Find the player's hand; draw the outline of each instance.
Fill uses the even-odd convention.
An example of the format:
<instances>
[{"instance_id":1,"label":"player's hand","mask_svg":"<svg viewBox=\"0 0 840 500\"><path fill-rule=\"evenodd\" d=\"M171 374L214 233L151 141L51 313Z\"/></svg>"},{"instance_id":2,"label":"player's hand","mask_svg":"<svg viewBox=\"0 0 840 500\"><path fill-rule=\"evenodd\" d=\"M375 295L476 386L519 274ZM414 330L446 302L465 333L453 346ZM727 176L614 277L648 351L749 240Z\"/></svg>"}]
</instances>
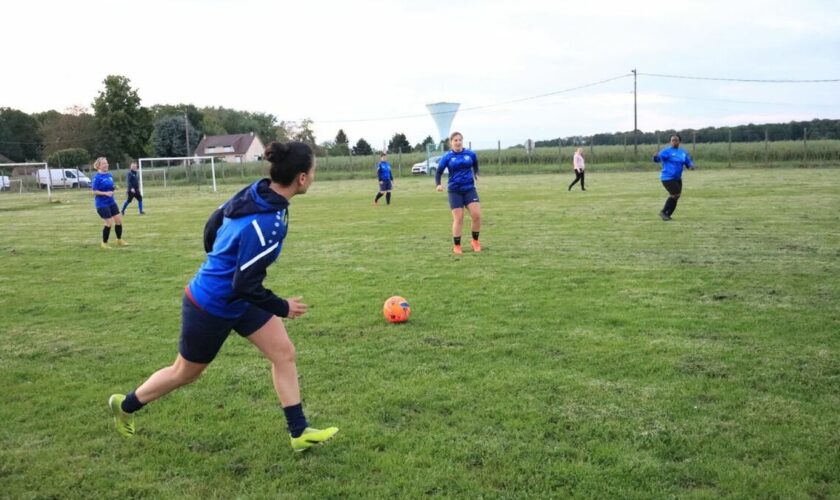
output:
<instances>
[{"instance_id":1,"label":"player's hand","mask_svg":"<svg viewBox=\"0 0 840 500\"><path fill-rule=\"evenodd\" d=\"M308 307L305 303L301 302L302 297L295 297L287 299L287 301L289 308L288 318L293 319L299 317L303 315L308 311Z\"/></svg>"},{"instance_id":2,"label":"player's hand","mask_svg":"<svg viewBox=\"0 0 840 500\"><path fill-rule=\"evenodd\" d=\"M479 177L476 173L476 175L474 175L474 179L475 183L478 183L479 181Z\"/></svg>"},{"instance_id":3,"label":"player's hand","mask_svg":"<svg viewBox=\"0 0 840 500\"><path fill-rule=\"evenodd\" d=\"M439 192L442 192L443 190L443 186L439 184L436 186L436 190Z\"/></svg>"},{"instance_id":4,"label":"player's hand","mask_svg":"<svg viewBox=\"0 0 840 500\"><path fill-rule=\"evenodd\" d=\"M105 195L109 197L113 197L114 193L113 191L107 191L106 190Z\"/></svg>"}]
</instances>

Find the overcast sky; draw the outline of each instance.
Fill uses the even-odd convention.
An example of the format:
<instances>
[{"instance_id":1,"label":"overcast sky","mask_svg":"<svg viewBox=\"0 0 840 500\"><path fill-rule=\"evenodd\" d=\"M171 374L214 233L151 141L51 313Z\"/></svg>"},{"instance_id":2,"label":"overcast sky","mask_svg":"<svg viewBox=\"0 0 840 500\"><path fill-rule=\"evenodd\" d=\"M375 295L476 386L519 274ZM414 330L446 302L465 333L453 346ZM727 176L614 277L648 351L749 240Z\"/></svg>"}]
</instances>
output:
<instances>
[{"instance_id":1,"label":"overcast sky","mask_svg":"<svg viewBox=\"0 0 840 500\"><path fill-rule=\"evenodd\" d=\"M437 132L424 104L448 100L462 104L452 126L477 148L572 135L633 129L633 78L627 77L587 88L508 104L504 102L547 94L627 74L635 67L641 73L752 79L840 79L840 2L831 0L765 1L614 1L563 2L558 0L480 1L320 1L282 2L265 0L25 1L3 2L0 106L35 112L91 104L108 73L128 76L145 105L186 103L272 113L282 120L314 119L317 141L331 140L342 127L353 143L361 136L377 147L397 132L405 133L413 144ZM638 76L639 129L647 130L840 117L840 83L772 84L700 81Z\"/></svg>"}]
</instances>

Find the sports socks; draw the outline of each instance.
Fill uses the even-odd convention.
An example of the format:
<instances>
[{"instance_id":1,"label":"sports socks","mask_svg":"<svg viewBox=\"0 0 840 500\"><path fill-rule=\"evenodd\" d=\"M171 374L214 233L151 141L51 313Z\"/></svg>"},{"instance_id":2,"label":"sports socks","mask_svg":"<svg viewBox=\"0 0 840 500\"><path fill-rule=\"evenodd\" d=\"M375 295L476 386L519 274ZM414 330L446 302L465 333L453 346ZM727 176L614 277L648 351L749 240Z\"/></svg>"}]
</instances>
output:
<instances>
[{"instance_id":1,"label":"sports socks","mask_svg":"<svg viewBox=\"0 0 840 500\"><path fill-rule=\"evenodd\" d=\"M122 225L120 224L115 224L115 233L118 239L121 239L122 235Z\"/></svg>"},{"instance_id":2,"label":"sports socks","mask_svg":"<svg viewBox=\"0 0 840 500\"><path fill-rule=\"evenodd\" d=\"M477 231L472 231L472 239L477 241L478 239L479 241L479 232Z\"/></svg>"},{"instance_id":3,"label":"sports socks","mask_svg":"<svg viewBox=\"0 0 840 500\"><path fill-rule=\"evenodd\" d=\"M376 196L374 201L376 204L383 195L383 193L379 192Z\"/></svg>"},{"instance_id":4,"label":"sports socks","mask_svg":"<svg viewBox=\"0 0 840 500\"><path fill-rule=\"evenodd\" d=\"M126 209L130 202L130 201L128 198L124 203L122 207L121 211L124 215Z\"/></svg>"},{"instance_id":5,"label":"sports socks","mask_svg":"<svg viewBox=\"0 0 840 500\"><path fill-rule=\"evenodd\" d=\"M145 403L142 403L138 400L134 391L131 391L126 397L121 404L121 409L126 413L132 413L137 411L143 407Z\"/></svg>"},{"instance_id":6,"label":"sports socks","mask_svg":"<svg viewBox=\"0 0 840 500\"><path fill-rule=\"evenodd\" d=\"M461 236L455 236L457 237L453 237L454 244L457 245L461 245Z\"/></svg>"},{"instance_id":7,"label":"sports socks","mask_svg":"<svg viewBox=\"0 0 840 500\"><path fill-rule=\"evenodd\" d=\"M298 438L308 426L308 423L303 412L302 403L298 403L298 404L286 407L282 407L287 421L288 430L292 438Z\"/></svg>"},{"instance_id":8,"label":"sports socks","mask_svg":"<svg viewBox=\"0 0 840 500\"><path fill-rule=\"evenodd\" d=\"M143 202L142 200L138 200L139 212L142 213L144 212L143 207Z\"/></svg>"},{"instance_id":9,"label":"sports socks","mask_svg":"<svg viewBox=\"0 0 840 500\"><path fill-rule=\"evenodd\" d=\"M110 226L103 226L102 235L102 239L103 243L108 243L109 238L110 234L111 228Z\"/></svg>"},{"instance_id":10,"label":"sports socks","mask_svg":"<svg viewBox=\"0 0 840 500\"><path fill-rule=\"evenodd\" d=\"M386 195L386 204L388 204L389 206L391 199L391 192L387 192Z\"/></svg>"}]
</instances>

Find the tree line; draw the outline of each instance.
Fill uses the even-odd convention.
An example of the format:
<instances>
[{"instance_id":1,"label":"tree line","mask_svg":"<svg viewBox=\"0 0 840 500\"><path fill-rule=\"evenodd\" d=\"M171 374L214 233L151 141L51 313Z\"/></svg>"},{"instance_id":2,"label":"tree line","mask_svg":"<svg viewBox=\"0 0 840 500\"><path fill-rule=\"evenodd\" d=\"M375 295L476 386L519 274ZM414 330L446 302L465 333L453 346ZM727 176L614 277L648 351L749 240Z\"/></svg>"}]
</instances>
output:
<instances>
[{"instance_id":1,"label":"tree line","mask_svg":"<svg viewBox=\"0 0 840 500\"><path fill-rule=\"evenodd\" d=\"M672 133L679 133L685 143L695 138L698 143L717 143L730 141L738 143L764 141L765 137L770 141L790 141L803 140L806 136L810 140L840 139L840 120L822 119L816 119L809 121L793 121L786 123L749 124L730 127L707 127L699 129L667 130L658 130L651 132L638 131L638 144L660 144L667 141ZM601 133L588 136L571 136L535 142L536 147L587 145L613 145L634 144L633 131L611 133Z\"/></svg>"},{"instance_id":2,"label":"tree line","mask_svg":"<svg viewBox=\"0 0 840 500\"><path fill-rule=\"evenodd\" d=\"M145 156L170 157L192 155L203 135L222 135L254 132L265 143L275 140L298 140L314 145L315 139L311 120L305 119L299 122L279 121L277 117L269 113L243 111L219 107L197 107L191 104L161 105L143 106L138 91L132 87L129 78L118 75L110 75L103 80L103 87L91 104L91 108L76 105L61 112L53 110L30 114L11 108L0 108L0 160L7 159L14 162L47 160L51 165L79 166L89 163L93 157L105 156L115 163Z\"/></svg>"},{"instance_id":3,"label":"tree line","mask_svg":"<svg viewBox=\"0 0 840 500\"><path fill-rule=\"evenodd\" d=\"M192 156L203 135L221 135L253 132L266 144L274 140L284 141L295 140L310 144L319 156L368 155L378 152L362 137L352 147L344 131L340 129L334 140L317 144L312 119L303 119L299 122L278 120L274 114L236 110L222 107L197 107L192 104L160 104L144 107L138 92L126 76L110 75L103 80L103 87L91 103L91 108L75 106L60 112L54 110L30 114L11 108L0 108L0 162L46 161L54 166L79 166L89 164L94 157L105 156L113 162L126 164L132 159L146 156L159 157ZM404 134L396 133L386 147L389 152L407 152L424 150L426 144L435 144L430 136L412 147Z\"/></svg>"}]
</instances>

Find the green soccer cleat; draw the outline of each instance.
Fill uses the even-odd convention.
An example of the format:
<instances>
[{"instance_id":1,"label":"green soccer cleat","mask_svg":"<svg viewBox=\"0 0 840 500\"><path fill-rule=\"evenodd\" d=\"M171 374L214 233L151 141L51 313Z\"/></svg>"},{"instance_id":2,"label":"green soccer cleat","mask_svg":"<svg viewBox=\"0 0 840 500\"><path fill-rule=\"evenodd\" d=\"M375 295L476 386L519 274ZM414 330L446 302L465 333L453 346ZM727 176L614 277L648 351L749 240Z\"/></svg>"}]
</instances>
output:
<instances>
[{"instance_id":1,"label":"green soccer cleat","mask_svg":"<svg viewBox=\"0 0 840 500\"><path fill-rule=\"evenodd\" d=\"M337 427L331 427L321 430L313 428L307 427L299 437L290 437L292 449L296 452L301 452L317 444L323 443L333 437L339 430Z\"/></svg>"},{"instance_id":2,"label":"green soccer cleat","mask_svg":"<svg viewBox=\"0 0 840 500\"><path fill-rule=\"evenodd\" d=\"M125 399L125 395L119 394L112 394L108 400L108 404L113 414L115 426L118 433L128 438L133 437L135 433L134 416L131 414L124 412L121 408L121 404Z\"/></svg>"}]
</instances>

